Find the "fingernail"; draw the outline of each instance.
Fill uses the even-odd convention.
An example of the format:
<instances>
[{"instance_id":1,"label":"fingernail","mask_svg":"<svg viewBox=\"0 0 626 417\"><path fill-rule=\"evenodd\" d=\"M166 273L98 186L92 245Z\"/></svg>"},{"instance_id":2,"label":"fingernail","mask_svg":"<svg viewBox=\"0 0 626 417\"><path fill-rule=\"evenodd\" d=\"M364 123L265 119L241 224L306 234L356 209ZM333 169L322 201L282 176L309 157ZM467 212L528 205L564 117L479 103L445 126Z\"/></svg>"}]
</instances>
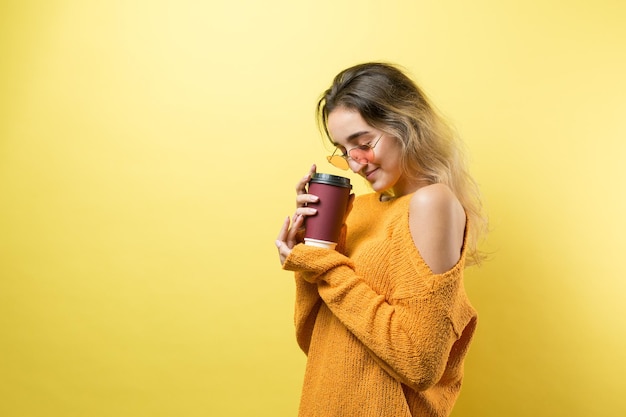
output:
<instances>
[{"instance_id":1,"label":"fingernail","mask_svg":"<svg viewBox=\"0 0 626 417\"><path fill-rule=\"evenodd\" d=\"M275 243L276 247L279 248L281 247L282 243L280 240L276 240Z\"/></svg>"}]
</instances>

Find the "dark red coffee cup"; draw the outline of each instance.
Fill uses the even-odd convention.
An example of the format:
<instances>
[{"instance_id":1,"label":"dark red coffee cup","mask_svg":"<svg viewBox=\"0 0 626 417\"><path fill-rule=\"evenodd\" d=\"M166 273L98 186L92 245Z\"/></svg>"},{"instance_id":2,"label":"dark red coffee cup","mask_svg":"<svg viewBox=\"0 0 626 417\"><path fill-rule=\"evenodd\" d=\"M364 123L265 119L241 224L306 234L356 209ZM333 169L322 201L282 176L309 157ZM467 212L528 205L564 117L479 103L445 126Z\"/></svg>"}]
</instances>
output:
<instances>
[{"instance_id":1,"label":"dark red coffee cup","mask_svg":"<svg viewBox=\"0 0 626 417\"><path fill-rule=\"evenodd\" d=\"M350 193L352 188L349 178L322 173L315 173L310 181L308 188L308 193L320 197L317 203L308 203L308 206L317 209L317 213L306 218L305 244L308 245L334 249L338 241L349 200Z\"/></svg>"}]
</instances>

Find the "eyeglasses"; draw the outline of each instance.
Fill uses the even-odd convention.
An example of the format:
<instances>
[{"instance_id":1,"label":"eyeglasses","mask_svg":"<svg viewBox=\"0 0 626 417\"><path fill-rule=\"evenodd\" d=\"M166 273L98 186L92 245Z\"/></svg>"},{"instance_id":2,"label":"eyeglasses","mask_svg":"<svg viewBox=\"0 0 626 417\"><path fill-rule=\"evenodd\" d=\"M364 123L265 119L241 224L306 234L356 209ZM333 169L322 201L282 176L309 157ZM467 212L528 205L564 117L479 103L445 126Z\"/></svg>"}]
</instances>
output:
<instances>
[{"instance_id":1,"label":"eyeglasses","mask_svg":"<svg viewBox=\"0 0 626 417\"><path fill-rule=\"evenodd\" d=\"M351 149L344 154L336 155L339 150L338 146L333 153L333 154L327 157L328 162L340 169L345 170L349 169L349 160L351 159L360 164L365 164L373 160L375 157L373 149L384 135L383 132L378 138L373 145L367 144L357 146Z\"/></svg>"}]
</instances>

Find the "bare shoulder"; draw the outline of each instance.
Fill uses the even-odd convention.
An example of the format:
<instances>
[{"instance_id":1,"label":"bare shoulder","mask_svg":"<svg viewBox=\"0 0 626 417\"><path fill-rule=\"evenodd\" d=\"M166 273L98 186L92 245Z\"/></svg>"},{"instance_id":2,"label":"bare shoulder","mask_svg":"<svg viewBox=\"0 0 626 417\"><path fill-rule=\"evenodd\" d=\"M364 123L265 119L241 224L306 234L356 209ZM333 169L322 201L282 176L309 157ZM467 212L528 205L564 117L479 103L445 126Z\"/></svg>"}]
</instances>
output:
<instances>
[{"instance_id":1,"label":"bare shoulder","mask_svg":"<svg viewBox=\"0 0 626 417\"><path fill-rule=\"evenodd\" d=\"M418 189L411 198L409 218L410 231L414 242L423 259L434 273L442 273L452 268L459 260L464 239L466 216L461 203L449 187L443 184L433 184Z\"/></svg>"},{"instance_id":2,"label":"bare shoulder","mask_svg":"<svg viewBox=\"0 0 626 417\"><path fill-rule=\"evenodd\" d=\"M451 206L458 205L460 209L460 203L450 188L444 184L437 183L425 186L418 189L414 194L412 198L411 205L418 205L422 208L429 208L433 206L437 206L434 208L443 208L440 206Z\"/></svg>"}]
</instances>

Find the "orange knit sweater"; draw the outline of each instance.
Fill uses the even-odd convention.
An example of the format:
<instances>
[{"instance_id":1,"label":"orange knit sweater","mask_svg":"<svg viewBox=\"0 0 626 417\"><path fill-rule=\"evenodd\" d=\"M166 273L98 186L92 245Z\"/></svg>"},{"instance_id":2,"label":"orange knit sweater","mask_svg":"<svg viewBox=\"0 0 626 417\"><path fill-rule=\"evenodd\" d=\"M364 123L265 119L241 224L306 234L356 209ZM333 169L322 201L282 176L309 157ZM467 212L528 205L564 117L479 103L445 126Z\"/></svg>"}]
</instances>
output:
<instances>
[{"instance_id":1,"label":"orange knit sweater","mask_svg":"<svg viewBox=\"0 0 626 417\"><path fill-rule=\"evenodd\" d=\"M284 269L296 272L296 297L295 322L298 345L308 355L299 416L360 417L448 416L460 391L463 374L463 362L476 326L477 316L466 295L463 284L463 275L466 247L464 242L461 259L451 270L442 274L433 274L416 249L410 233L408 219L410 195L382 203L375 193L357 197L347 223L347 233L336 251L297 244L284 264Z\"/></svg>"}]
</instances>

